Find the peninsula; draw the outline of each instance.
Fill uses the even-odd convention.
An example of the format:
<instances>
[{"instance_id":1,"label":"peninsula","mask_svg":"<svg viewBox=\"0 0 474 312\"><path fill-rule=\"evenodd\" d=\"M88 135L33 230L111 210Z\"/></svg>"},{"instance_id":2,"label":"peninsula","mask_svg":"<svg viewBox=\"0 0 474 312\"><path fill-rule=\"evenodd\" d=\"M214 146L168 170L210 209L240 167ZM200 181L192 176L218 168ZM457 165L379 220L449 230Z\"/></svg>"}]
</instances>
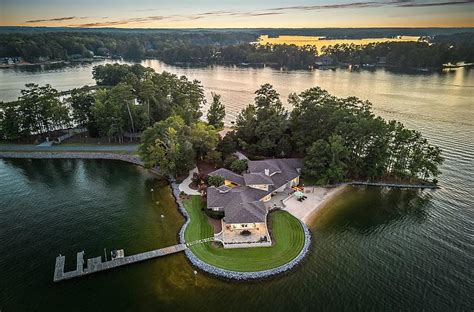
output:
<instances>
[{"instance_id":1,"label":"peninsula","mask_svg":"<svg viewBox=\"0 0 474 312\"><path fill-rule=\"evenodd\" d=\"M387 122L373 114L370 103L354 97L338 98L317 87L290 96L288 102L292 107L291 113L284 107L279 95L270 84L264 84L255 93L255 102L242 110L233 127L223 131L226 120L225 108L218 94L212 94L211 104L207 104L201 84L166 72L160 73L140 65L115 65L95 66L93 73L98 87L77 89L61 94L50 86L27 85L18 101L0 104L0 137L9 144L0 145L0 157L47 158L97 158L122 160L146 167L170 181L178 207L187 220L180 232L180 246L173 251L184 251L192 264L209 273L233 279L251 279L267 277L289 270L301 261L307 253L312 236L306 224L318 208L341 189L331 187L347 184L432 188L437 184L438 167L443 161L440 149L428 143L419 132L407 129L401 123L394 121ZM119 260L111 264L92 259L88 262L95 267L77 271L76 277L137 261ZM58 258L58 281L62 277L60 269L62 258ZM150 257L128 256L122 259L146 259ZM203 116L201 108L208 105L207 116ZM163 254L150 251L151 258ZM36 143L35 147L24 143Z\"/></svg>"}]
</instances>

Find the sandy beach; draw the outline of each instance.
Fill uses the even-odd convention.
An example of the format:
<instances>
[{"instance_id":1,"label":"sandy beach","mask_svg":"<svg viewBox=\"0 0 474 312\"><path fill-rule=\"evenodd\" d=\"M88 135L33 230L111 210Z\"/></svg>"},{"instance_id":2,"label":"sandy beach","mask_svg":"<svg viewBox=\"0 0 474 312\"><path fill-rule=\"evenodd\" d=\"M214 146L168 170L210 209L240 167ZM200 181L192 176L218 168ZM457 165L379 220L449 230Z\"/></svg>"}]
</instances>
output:
<instances>
[{"instance_id":1,"label":"sandy beach","mask_svg":"<svg viewBox=\"0 0 474 312\"><path fill-rule=\"evenodd\" d=\"M300 202L294 196L288 199L285 203L286 208L284 209L300 220L306 224L309 225L314 218L318 211L325 206L327 202L328 202L342 192L346 188L346 184L338 187L333 188L317 187L305 187L304 195L308 197L304 201Z\"/></svg>"}]
</instances>

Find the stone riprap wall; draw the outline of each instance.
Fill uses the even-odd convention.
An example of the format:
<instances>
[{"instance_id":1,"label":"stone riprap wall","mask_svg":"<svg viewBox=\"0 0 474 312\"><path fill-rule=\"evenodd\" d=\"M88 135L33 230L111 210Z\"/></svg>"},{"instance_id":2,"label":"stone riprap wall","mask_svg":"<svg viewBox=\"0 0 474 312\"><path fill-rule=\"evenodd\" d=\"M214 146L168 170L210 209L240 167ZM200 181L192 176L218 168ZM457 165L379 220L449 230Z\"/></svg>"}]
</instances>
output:
<instances>
[{"instance_id":1,"label":"stone riprap wall","mask_svg":"<svg viewBox=\"0 0 474 312\"><path fill-rule=\"evenodd\" d=\"M325 186L328 187L335 187L344 185L363 186L385 187L391 188L412 189L437 189L441 188L437 185L433 184L400 184L394 183L376 182L354 181L350 182L346 182L332 185Z\"/></svg>"},{"instance_id":2,"label":"stone riprap wall","mask_svg":"<svg viewBox=\"0 0 474 312\"><path fill-rule=\"evenodd\" d=\"M179 187L179 186L174 179L170 178L170 183L173 195L179 211L185 218L186 220L182 227L181 228L178 234L179 239L179 243L185 243L185 241L184 234L187 226L190 222L190 217L185 208L180 197L181 190L180 192Z\"/></svg>"},{"instance_id":3,"label":"stone riprap wall","mask_svg":"<svg viewBox=\"0 0 474 312\"><path fill-rule=\"evenodd\" d=\"M307 226L300 221L304 231L305 239L304 245L298 256L289 262L281 266L271 269L255 272L240 272L227 270L216 267L204 262L197 257L189 248L184 251L187 257L194 266L210 274L228 279L239 280L248 280L261 279L277 275L287 271L291 269L301 262L308 253L311 241L311 234ZM179 232L179 243L185 243L184 234L187 226L190 222L190 217L183 205L180 195L180 191L178 185L171 179L171 188L179 210L186 219L186 221L181 228Z\"/></svg>"},{"instance_id":4,"label":"stone riprap wall","mask_svg":"<svg viewBox=\"0 0 474 312\"><path fill-rule=\"evenodd\" d=\"M115 160L119 160L131 163L142 166L144 165L139 156L123 154L109 153L99 152L101 153L93 152L12 152L0 151L0 158L16 158L39 159L100 159Z\"/></svg>"}]
</instances>

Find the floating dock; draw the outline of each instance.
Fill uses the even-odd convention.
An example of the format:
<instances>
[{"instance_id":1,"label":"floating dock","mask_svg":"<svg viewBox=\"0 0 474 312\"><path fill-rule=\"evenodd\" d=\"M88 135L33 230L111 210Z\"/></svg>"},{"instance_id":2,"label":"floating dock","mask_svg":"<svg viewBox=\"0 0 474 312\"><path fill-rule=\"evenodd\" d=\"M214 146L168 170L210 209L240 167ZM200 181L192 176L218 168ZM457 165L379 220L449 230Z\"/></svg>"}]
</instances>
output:
<instances>
[{"instance_id":1,"label":"floating dock","mask_svg":"<svg viewBox=\"0 0 474 312\"><path fill-rule=\"evenodd\" d=\"M118 257L112 260L103 262L101 256L87 259L87 267L84 269L84 251L78 252L76 257L77 261L76 270L67 272L64 272L65 260L65 256L59 255L56 259L54 278L54 282L58 282L64 280L78 277L130 264L168 255L183 251L187 248L188 244L179 244L159 249L129 256ZM206 239L201 242L213 240L211 239Z\"/></svg>"}]
</instances>

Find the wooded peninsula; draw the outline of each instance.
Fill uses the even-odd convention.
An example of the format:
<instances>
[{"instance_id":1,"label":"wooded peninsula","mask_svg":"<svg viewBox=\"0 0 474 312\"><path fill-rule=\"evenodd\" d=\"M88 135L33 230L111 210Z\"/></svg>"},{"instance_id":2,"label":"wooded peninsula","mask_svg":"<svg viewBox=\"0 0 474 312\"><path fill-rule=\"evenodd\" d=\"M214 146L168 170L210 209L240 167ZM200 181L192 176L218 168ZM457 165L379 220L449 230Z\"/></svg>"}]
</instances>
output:
<instances>
[{"instance_id":1,"label":"wooded peninsula","mask_svg":"<svg viewBox=\"0 0 474 312\"><path fill-rule=\"evenodd\" d=\"M107 138L109 142L124 143L126 133L139 135L141 143L139 154L148 167L159 166L161 171L168 176L184 175L194 166L197 159L208 162L217 167L223 166L238 171L245 171L245 161L237 160L233 153L240 149L252 159L288 157L299 157L304 159L303 176L319 184L331 184L351 180L366 180L431 181L435 183L443 159L439 148L430 144L419 132L407 129L399 122L385 120L373 114L370 102L353 97L339 98L318 87L311 88L299 94L290 94L288 100L292 108L291 113L285 109L279 95L270 84L264 84L255 93L255 101L240 112L232 131L221 138L218 133L224 126L225 108L218 94L214 94L206 120L202 120L201 108L206 102L202 86L199 81L192 81L166 72L157 73L152 69L137 65L108 64L94 67L93 74L98 86L96 90L86 87L73 90L64 97L49 85L28 84L17 101L0 104L0 140L18 142L33 135L46 137L52 131L64 129L74 126L87 128L90 136Z\"/></svg>"}]
</instances>

